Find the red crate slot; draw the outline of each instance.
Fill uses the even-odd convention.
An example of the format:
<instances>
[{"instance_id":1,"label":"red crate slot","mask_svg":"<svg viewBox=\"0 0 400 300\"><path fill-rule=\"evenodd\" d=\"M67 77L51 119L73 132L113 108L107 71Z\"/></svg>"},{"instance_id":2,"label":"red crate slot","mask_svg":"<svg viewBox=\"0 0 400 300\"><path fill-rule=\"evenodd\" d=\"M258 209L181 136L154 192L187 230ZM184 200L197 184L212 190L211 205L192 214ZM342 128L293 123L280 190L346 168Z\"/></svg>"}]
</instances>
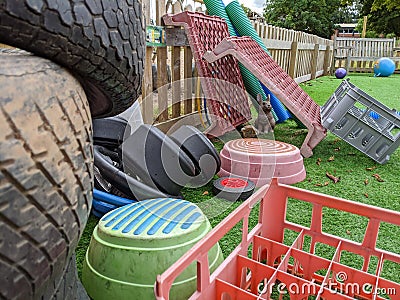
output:
<instances>
[{"instance_id":1,"label":"red crate slot","mask_svg":"<svg viewBox=\"0 0 400 300\"><path fill-rule=\"evenodd\" d=\"M304 299L310 295L315 295L317 299L386 299L382 294L383 290L392 299L400 299L400 283L391 281L381 276L384 263L400 264L400 254L377 248L379 228L382 223L388 223L400 227L400 213L393 211L301 189L279 183L274 178L270 186L264 186L242 204L166 271L162 275L158 275L155 285L155 295L158 300L169 299L169 291L174 280L193 262L197 262L197 289L189 299L271 299L271 293L278 288L290 294L290 299ZM324 209L332 209L364 217L368 222L361 242L352 241L323 231ZM207 253L225 234L242 221L242 241L211 275L208 268ZM309 226L304 226L288 221L286 217L288 198L307 203L311 206L311 221ZM341 258L346 252L363 258L362 268L357 269L342 263ZM258 224L249 229L249 216L252 209L260 202ZM333 247L335 253L328 258L317 254L316 244ZM290 246L284 243L285 230L297 232L297 236ZM376 265L371 261L373 257L378 259Z\"/></svg>"},{"instance_id":2,"label":"red crate slot","mask_svg":"<svg viewBox=\"0 0 400 300\"><path fill-rule=\"evenodd\" d=\"M326 130L321 123L320 108L307 93L303 91L293 79L250 37L226 37L223 41L212 50L207 52L204 57L209 63L215 63L226 57L235 57L265 85L308 129L308 134L304 141L300 151L304 157L310 157L312 154L312 150L326 135Z\"/></svg>"},{"instance_id":3,"label":"red crate slot","mask_svg":"<svg viewBox=\"0 0 400 300\"><path fill-rule=\"evenodd\" d=\"M187 35L188 39L196 64L205 96L209 103L213 117L213 127L206 132L210 135L219 136L250 120L251 116L248 98L242 79L237 59L230 57L211 64L202 58L206 52L214 49L224 38L229 36L228 28L226 22L221 18L214 16L208 16L202 13L184 12L175 15L165 15L163 18L165 25L184 27Z\"/></svg>"}]
</instances>

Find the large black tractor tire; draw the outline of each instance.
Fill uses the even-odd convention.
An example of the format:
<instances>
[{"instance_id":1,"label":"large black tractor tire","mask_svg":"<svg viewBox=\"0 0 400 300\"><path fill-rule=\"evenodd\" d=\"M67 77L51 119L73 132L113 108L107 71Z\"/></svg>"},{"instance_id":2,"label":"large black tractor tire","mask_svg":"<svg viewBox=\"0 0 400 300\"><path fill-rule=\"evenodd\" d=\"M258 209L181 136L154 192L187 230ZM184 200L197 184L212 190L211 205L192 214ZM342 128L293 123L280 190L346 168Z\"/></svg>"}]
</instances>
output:
<instances>
[{"instance_id":1,"label":"large black tractor tire","mask_svg":"<svg viewBox=\"0 0 400 300\"><path fill-rule=\"evenodd\" d=\"M137 0L34 0L0 0L0 42L26 50L51 60L71 70L80 81L87 95L93 117L113 116L127 109L138 97L141 91L141 84L144 66L143 62L145 42L145 28L142 15L141 3Z\"/></svg>"},{"instance_id":2,"label":"large black tractor tire","mask_svg":"<svg viewBox=\"0 0 400 300\"><path fill-rule=\"evenodd\" d=\"M74 250L83 231L91 208L93 180L92 144L91 121L88 102L80 84L69 72L52 62L20 51L11 51L11 53L0 52L0 275L0 299L50 299L67 291L61 286L71 286L63 278L71 260ZM71 294L68 299L75 298ZM73 289L68 290L73 293Z\"/></svg>"}]
</instances>

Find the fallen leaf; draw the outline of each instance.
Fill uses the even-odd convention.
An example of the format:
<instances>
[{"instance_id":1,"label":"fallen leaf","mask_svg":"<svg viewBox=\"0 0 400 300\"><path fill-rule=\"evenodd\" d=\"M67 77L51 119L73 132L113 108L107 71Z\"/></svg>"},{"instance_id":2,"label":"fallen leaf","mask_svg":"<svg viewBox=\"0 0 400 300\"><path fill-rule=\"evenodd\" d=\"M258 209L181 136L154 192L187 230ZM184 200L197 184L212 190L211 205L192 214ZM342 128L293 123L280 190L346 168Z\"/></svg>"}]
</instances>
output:
<instances>
[{"instance_id":1,"label":"fallen leaf","mask_svg":"<svg viewBox=\"0 0 400 300\"><path fill-rule=\"evenodd\" d=\"M318 183L313 186L321 187L323 185L320 183Z\"/></svg>"},{"instance_id":2,"label":"fallen leaf","mask_svg":"<svg viewBox=\"0 0 400 300\"><path fill-rule=\"evenodd\" d=\"M335 158L336 157L332 156L328 159L328 162L331 162L335 160Z\"/></svg>"},{"instance_id":3,"label":"fallen leaf","mask_svg":"<svg viewBox=\"0 0 400 300\"><path fill-rule=\"evenodd\" d=\"M334 184L338 183L340 181L340 177L336 177L328 172L326 172L326 176L331 180L332 180Z\"/></svg>"},{"instance_id":4,"label":"fallen leaf","mask_svg":"<svg viewBox=\"0 0 400 300\"><path fill-rule=\"evenodd\" d=\"M373 174L372 177L373 177L379 182L384 182L384 181L379 174L375 173L377 174Z\"/></svg>"},{"instance_id":5,"label":"fallen leaf","mask_svg":"<svg viewBox=\"0 0 400 300\"><path fill-rule=\"evenodd\" d=\"M335 143L336 143L340 141L340 140L341 139L337 138L332 142Z\"/></svg>"},{"instance_id":6,"label":"fallen leaf","mask_svg":"<svg viewBox=\"0 0 400 300\"><path fill-rule=\"evenodd\" d=\"M346 234L349 235L352 233L348 230L346 230Z\"/></svg>"},{"instance_id":7,"label":"fallen leaf","mask_svg":"<svg viewBox=\"0 0 400 300\"><path fill-rule=\"evenodd\" d=\"M368 179L365 179L364 182L365 185L368 185L369 181Z\"/></svg>"},{"instance_id":8,"label":"fallen leaf","mask_svg":"<svg viewBox=\"0 0 400 300\"><path fill-rule=\"evenodd\" d=\"M369 198L369 195L366 193L364 193L364 196L367 198Z\"/></svg>"},{"instance_id":9,"label":"fallen leaf","mask_svg":"<svg viewBox=\"0 0 400 300\"><path fill-rule=\"evenodd\" d=\"M355 156L357 154L355 153L351 152L347 154L350 156Z\"/></svg>"},{"instance_id":10,"label":"fallen leaf","mask_svg":"<svg viewBox=\"0 0 400 300\"><path fill-rule=\"evenodd\" d=\"M339 147L338 147L334 149L334 151L339 152L341 148Z\"/></svg>"},{"instance_id":11,"label":"fallen leaf","mask_svg":"<svg viewBox=\"0 0 400 300\"><path fill-rule=\"evenodd\" d=\"M323 186L325 186L329 185L329 181L326 181Z\"/></svg>"},{"instance_id":12,"label":"fallen leaf","mask_svg":"<svg viewBox=\"0 0 400 300\"><path fill-rule=\"evenodd\" d=\"M316 163L319 167L322 161L321 158L318 158Z\"/></svg>"},{"instance_id":13,"label":"fallen leaf","mask_svg":"<svg viewBox=\"0 0 400 300\"><path fill-rule=\"evenodd\" d=\"M203 195L208 195L209 193L210 192L207 191L203 192Z\"/></svg>"},{"instance_id":14,"label":"fallen leaf","mask_svg":"<svg viewBox=\"0 0 400 300\"><path fill-rule=\"evenodd\" d=\"M375 165L374 167L371 167L365 169L368 171L372 171L377 168L376 167Z\"/></svg>"}]
</instances>

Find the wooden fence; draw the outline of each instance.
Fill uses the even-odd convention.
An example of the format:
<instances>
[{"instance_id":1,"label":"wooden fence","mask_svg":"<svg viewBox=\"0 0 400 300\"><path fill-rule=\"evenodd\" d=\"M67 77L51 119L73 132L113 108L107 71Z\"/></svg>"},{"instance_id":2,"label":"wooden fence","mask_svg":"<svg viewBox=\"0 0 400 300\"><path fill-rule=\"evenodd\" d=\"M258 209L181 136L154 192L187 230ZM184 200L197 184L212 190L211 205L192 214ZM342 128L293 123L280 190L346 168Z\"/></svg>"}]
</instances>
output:
<instances>
[{"instance_id":1,"label":"wooden fence","mask_svg":"<svg viewBox=\"0 0 400 300\"><path fill-rule=\"evenodd\" d=\"M397 71L400 71L400 57L397 57L395 51L396 39L375 38L354 38L336 37L334 42L335 54L336 58L334 64L335 67L347 67L347 63L349 71L360 72L372 72L374 63L378 59L382 57L390 57L395 62Z\"/></svg>"},{"instance_id":2,"label":"wooden fence","mask_svg":"<svg viewBox=\"0 0 400 300\"><path fill-rule=\"evenodd\" d=\"M291 30L257 22L253 22L254 27L259 34L272 56L283 69L298 83L310 80L320 76L328 74L330 67L333 50L333 41L329 40L313 35L302 32Z\"/></svg>"},{"instance_id":3,"label":"wooden fence","mask_svg":"<svg viewBox=\"0 0 400 300\"><path fill-rule=\"evenodd\" d=\"M197 111L202 109L196 103L194 96L194 88L190 79L178 84L172 84L172 88L168 89L168 78L167 65L171 65L172 82L191 78L193 61L190 47L160 47L156 49L156 60L154 60L154 49L149 46L146 51L145 73L143 85L143 93L141 102L143 119L147 123L157 123L162 130L166 130L178 120L186 119L185 123L190 123L198 120ZM272 56L283 69L299 83L321 76L329 72L333 53L333 41L301 32L275 27L255 21L253 26L262 38ZM166 12L177 13L183 10L179 2L172 3L167 1L167 6L163 5L164 1L143 0L144 14L148 21L151 16L150 8L156 9L155 16L157 26L161 24L161 18ZM157 84L159 88L157 93L153 93L152 80L152 66L153 62L157 67Z\"/></svg>"}]
</instances>

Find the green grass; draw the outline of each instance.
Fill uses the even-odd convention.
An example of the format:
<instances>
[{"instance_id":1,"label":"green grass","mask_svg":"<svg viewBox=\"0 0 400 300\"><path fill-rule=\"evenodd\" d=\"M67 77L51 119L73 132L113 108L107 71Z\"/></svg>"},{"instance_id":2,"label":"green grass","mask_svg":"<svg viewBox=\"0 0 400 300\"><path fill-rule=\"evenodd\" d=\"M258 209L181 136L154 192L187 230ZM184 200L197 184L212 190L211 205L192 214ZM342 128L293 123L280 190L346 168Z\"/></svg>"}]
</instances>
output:
<instances>
[{"instance_id":1,"label":"green grass","mask_svg":"<svg viewBox=\"0 0 400 300\"><path fill-rule=\"evenodd\" d=\"M329 133L327 137L314 150L314 155L310 158L304 160L308 178L295 186L306 189L396 211L400 211L400 153L399 149L392 155L390 161L384 165L377 164L372 160L344 142ZM368 74L350 74L351 82L381 102L392 108L400 109L400 75L393 75L387 78L375 78ZM323 231L361 243L367 223L365 218L330 209L324 209ZM219 199L212 199L212 184L196 189L185 188L183 192L184 198L198 204L210 219L211 225L215 226L241 203L234 203L227 207L226 202ZM342 81L330 76L325 76L301 85L304 90L320 105L324 104ZM294 121L288 121L275 127L275 139L292 144L300 147L308 131L297 128ZM377 246L391 252L400 253L400 228L387 224L383 224L380 229ZM287 213L287 219L298 224L309 225L311 214L310 205L290 198ZM81 271L82 261L97 219L91 215L85 231L77 249L77 260L79 275ZM220 244L225 256L233 250L241 239L241 231L240 224L234 228L221 240ZM385 263L383 271L383 277L400 283L400 265ZM356 268L361 268L362 258L350 253L344 253L342 259L343 263ZM335 249L321 244L317 249L319 255L331 259ZM340 182L336 184L330 183L326 186L317 186L329 181L325 174L327 171L341 178ZM250 226L254 226L257 222L258 210L256 206L251 215ZM285 237L285 242L290 243L296 236L289 231ZM377 172L385 182L379 182L371 176ZM219 151L223 145L221 141L214 144ZM222 139L226 141L236 137L227 135ZM329 163L328 159L333 156L334 160ZM376 168L368 172L367 168ZM369 184L364 185L367 179ZM321 161L318 166L317 160Z\"/></svg>"}]
</instances>

